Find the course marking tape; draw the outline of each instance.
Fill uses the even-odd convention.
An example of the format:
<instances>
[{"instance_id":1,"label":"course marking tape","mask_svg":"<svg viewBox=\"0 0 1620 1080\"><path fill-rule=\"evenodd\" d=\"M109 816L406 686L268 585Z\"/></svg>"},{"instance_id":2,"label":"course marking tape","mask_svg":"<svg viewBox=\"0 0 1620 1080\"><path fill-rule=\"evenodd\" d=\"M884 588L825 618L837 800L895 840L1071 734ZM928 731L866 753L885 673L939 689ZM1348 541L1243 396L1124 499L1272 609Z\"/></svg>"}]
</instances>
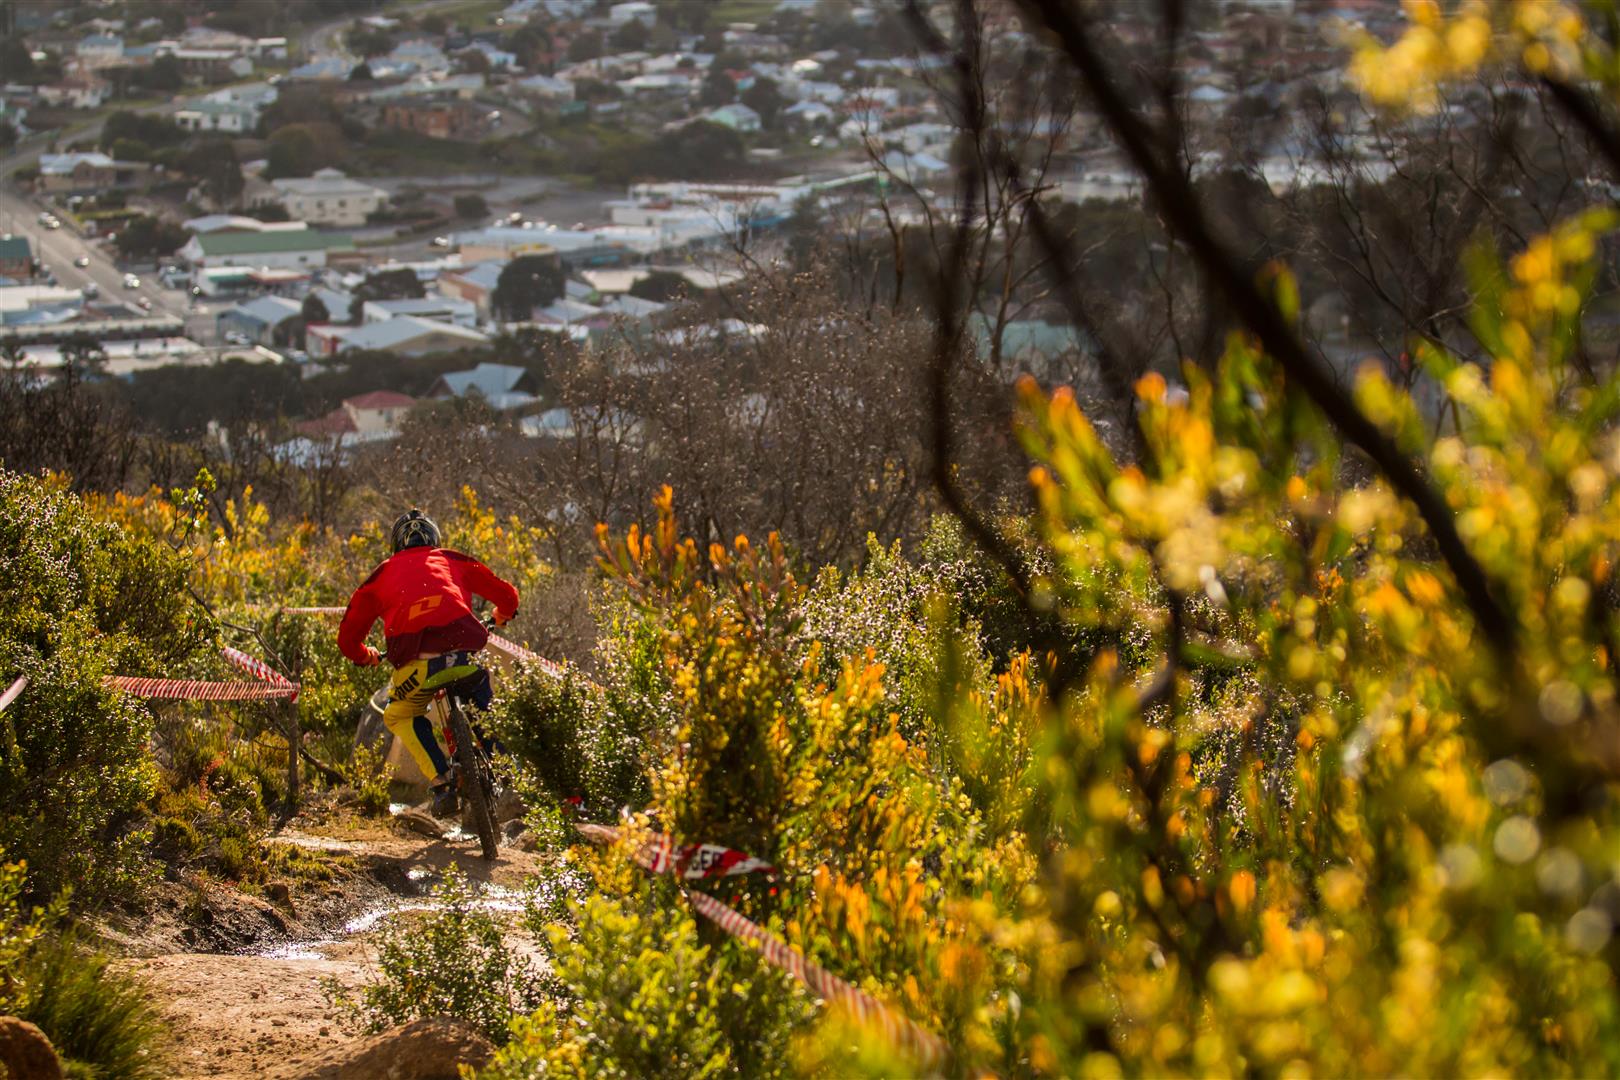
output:
<instances>
[{"instance_id":1,"label":"course marking tape","mask_svg":"<svg viewBox=\"0 0 1620 1080\"><path fill-rule=\"evenodd\" d=\"M671 874L691 881L759 872L769 876L777 872L769 863L740 851L720 845L704 843L677 845L669 834L657 833L632 853L633 859L652 874ZM576 827L583 835L602 843L613 843L620 839L620 831L616 828L588 823L578 823Z\"/></svg>"},{"instance_id":2,"label":"course marking tape","mask_svg":"<svg viewBox=\"0 0 1620 1080\"><path fill-rule=\"evenodd\" d=\"M731 935L748 942L769 963L794 976L818 996L845 1009L860 1022L876 1026L893 1042L915 1055L924 1066L940 1065L949 1055L948 1047L939 1037L906 1018L897 1015L880 1001L813 962L783 941L725 904L705 893L689 889L682 890L697 912ZM608 827L581 823L575 826L587 838L599 843L608 843L618 839L620 831ZM651 857L641 850L631 855L643 868L649 868Z\"/></svg>"},{"instance_id":3,"label":"course marking tape","mask_svg":"<svg viewBox=\"0 0 1620 1080\"><path fill-rule=\"evenodd\" d=\"M27 676L23 675L14 680L6 690L0 694L0 712L2 712L21 694L28 684L29 680Z\"/></svg>"},{"instance_id":4,"label":"course marking tape","mask_svg":"<svg viewBox=\"0 0 1620 1080\"><path fill-rule=\"evenodd\" d=\"M140 697L156 699L233 701L288 699L296 697L299 687L245 682L222 682L117 676L109 676L103 681L108 685Z\"/></svg>"},{"instance_id":5,"label":"course marking tape","mask_svg":"<svg viewBox=\"0 0 1620 1080\"><path fill-rule=\"evenodd\" d=\"M267 664L237 649L227 646L222 648L222 654L229 661L265 682L275 686L292 689L294 693L290 696L290 700L296 700L297 696L298 684L291 682Z\"/></svg>"}]
</instances>

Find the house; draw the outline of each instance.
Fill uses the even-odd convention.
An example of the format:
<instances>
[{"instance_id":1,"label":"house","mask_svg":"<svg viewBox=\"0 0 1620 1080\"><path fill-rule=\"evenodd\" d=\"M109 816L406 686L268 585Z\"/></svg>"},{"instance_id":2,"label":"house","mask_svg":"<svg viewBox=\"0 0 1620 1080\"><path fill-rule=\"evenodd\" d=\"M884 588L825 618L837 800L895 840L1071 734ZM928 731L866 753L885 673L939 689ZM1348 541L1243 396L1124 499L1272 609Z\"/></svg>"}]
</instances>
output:
<instances>
[{"instance_id":1,"label":"house","mask_svg":"<svg viewBox=\"0 0 1620 1080\"><path fill-rule=\"evenodd\" d=\"M631 0L613 5L609 8L609 21L616 26L621 26L637 20L650 29L657 24L657 7L646 0Z\"/></svg>"},{"instance_id":2,"label":"house","mask_svg":"<svg viewBox=\"0 0 1620 1080\"><path fill-rule=\"evenodd\" d=\"M333 253L353 250L353 242L348 235L307 229L252 232L218 232L194 235L177 253L195 271L231 267L309 270L324 267Z\"/></svg>"},{"instance_id":3,"label":"house","mask_svg":"<svg viewBox=\"0 0 1620 1080\"><path fill-rule=\"evenodd\" d=\"M590 328L604 328L611 323L611 317L601 308L570 299L561 299L546 307L537 309L533 314L532 322L541 326L558 326L562 327L583 326Z\"/></svg>"},{"instance_id":4,"label":"house","mask_svg":"<svg viewBox=\"0 0 1620 1080\"><path fill-rule=\"evenodd\" d=\"M519 67L517 54L496 47L485 41L475 41L458 53L476 52L482 54L488 63L491 70L514 70Z\"/></svg>"},{"instance_id":5,"label":"house","mask_svg":"<svg viewBox=\"0 0 1620 1080\"><path fill-rule=\"evenodd\" d=\"M39 189L46 194L87 194L134 187L151 176L151 165L143 162L120 162L101 152L71 152L59 154L41 154L39 160Z\"/></svg>"},{"instance_id":6,"label":"house","mask_svg":"<svg viewBox=\"0 0 1620 1080\"><path fill-rule=\"evenodd\" d=\"M358 433L362 436L395 432L406 414L415 404L415 400L407 395L390 391L375 391L344 400L341 406L352 418Z\"/></svg>"},{"instance_id":7,"label":"house","mask_svg":"<svg viewBox=\"0 0 1620 1080\"><path fill-rule=\"evenodd\" d=\"M732 103L712 110L702 117L709 122L721 125L741 133L759 132L762 125L761 118L758 112L746 105L739 103Z\"/></svg>"},{"instance_id":8,"label":"house","mask_svg":"<svg viewBox=\"0 0 1620 1080\"><path fill-rule=\"evenodd\" d=\"M33 255L29 238L8 233L0 237L0 276L19 282L26 281L33 276Z\"/></svg>"},{"instance_id":9,"label":"house","mask_svg":"<svg viewBox=\"0 0 1620 1080\"><path fill-rule=\"evenodd\" d=\"M238 232L257 232L264 231L265 223L253 218L239 215L223 214L209 214L185 220L181 227L190 233Z\"/></svg>"},{"instance_id":10,"label":"house","mask_svg":"<svg viewBox=\"0 0 1620 1080\"><path fill-rule=\"evenodd\" d=\"M537 400L535 380L527 369L511 365L482 362L470 370L447 373L441 376L430 389L427 396L432 399L465 398L476 394L493 408L503 410L522 407Z\"/></svg>"},{"instance_id":11,"label":"house","mask_svg":"<svg viewBox=\"0 0 1620 1080\"><path fill-rule=\"evenodd\" d=\"M411 40L399 44L388 55L387 59L397 64L409 64L419 71L448 71L452 65L450 60L438 46L426 40Z\"/></svg>"},{"instance_id":12,"label":"house","mask_svg":"<svg viewBox=\"0 0 1620 1080\"><path fill-rule=\"evenodd\" d=\"M417 401L407 395L391 391L375 391L343 400L339 408L318 419L297 424L300 434L308 438L341 440L351 435L354 441L368 441L395 436L400 424Z\"/></svg>"},{"instance_id":13,"label":"house","mask_svg":"<svg viewBox=\"0 0 1620 1080\"><path fill-rule=\"evenodd\" d=\"M168 53L179 62L183 73L213 82L222 82L251 75L255 69L253 59L231 48L177 48Z\"/></svg>"},{"instance_id":14,"label":"house","mask_svg":"<svg viewBox=\"0 0 1620 1080\"><path fill-rule=\"evenodd\" d=\"M413 357L479 347L489 344L489 336L472 329L409 315L401 315L379 322L375 322L348 330L337 345L338 352L358 350L380 351Z\"/></svg>"},{"instance_id":15,"label":"house","mask_svg":"<svg viewBox=\"0 0 1620 1080\"><path fill-rule=\"evenodd\" d=\"M676 97L686 97L697 89L697 80L693 75L680 72L661 72L659 73L644 73L618 82L617 86L625 93L633 96L637 94L660 94Z\"/></svg>"},{"instance_id":16,"label":"house","mask_svg":"<svg viewBox=\"0 0 1620 1080\"><path fill-rule=\"evenodd\" d=\"M231 308L216 316L216 331L222 339L233 333L241 335L254 345L276 345L276 333L290 323L302 318L302 305L294 300L277 296L265 296Z\"/></svg>"},{"instance_id":17,"label":"house","mask_svg":"<svg viewBox=\"0 0 1620 1080\"><path fill-rule=\"evenodd\" d=\"M633 322L640 322L648 320L666 309L668 305L624 293L612 296L601 302L601 309L614 318L620 318Z\"/></svg>"},{"instance_id":18,"label":"house","mask_svg":"<svg viewBox=\"0 0 1620 1080\"><path fill-rule=\"evenodd\" d=\"M192 132L217 131L238 134L250 133L258 123L260 113L258 108L244 102L199 100L173 113L173 120L179 127Z\"/></svg>"},{"instance_id":19,"label":"house","mask_svg":"<svg viewBox=\"0 0 1620 1080\"><path fill-rule=\"evenodd\" d=\"M951 171L951 166L945 161L926 153L908 154L895 149L884 156L882 164L886 170L911 185L921 185L936 181Z\"/></svg>"},{"instance_id":20,"label":"house","mask_svg":"<svg viewBox=\"0 0 1620 1080\"><path fill-rule=\"evenodd\" d=\"M341 227L352 227L365 224L368 216L386 206L389 197L386 191L349 178L339 170L328 168L316 171L310 178L283 178L270 181L271 187L292 218L313 223Z\"/></svg>"},{"instance_id":21,"label":"house","mask_svg":"<svg viewBox=\"0 0 1620 1080\"><path fill-rule=\"evenodd\" d=\"M23 284L0 288L0 325L17 326L47 327L66 323L82 313L84 299L81 290L56 286Z\"/></svg>"},{"instance_id":22,"label":"house","mask_svg":"<svg viewBox=\"0 0 1620 1080\"><path fill-rule=\"evenodd\" d=\"M490 310L490 299L506 262L499 260L490 260L477 263L459 270L445 272L437 278L437 288L442 295L471 303L480 319L488 318Z\"/></svg>"},{"instance_id":23,"label":"house","mask_svg":"<svg viewBox=\"0 0 1620 1080\"><path fill-rule=\"evenodd\" d=\"M361 325L381 322L400 316L412 316L471 328L476 326L478 315L476 306L470 301L442 296L432 297L367 301L361 306Z\"/></svg>"},{"instance_id":24,"label":"house","mask_svg":"<svg viewBox=\"0 0 1620 1080\"><path fill-rule=\"evenodd\" d=\"M77 109L98 109L104 102L109 92L108 81L87 73L68 75L56 83L39 87L37 93L41 102L54 107Z\"/></svg>"},{"instance_id":25,"label":"house","mask_svg":"<svg viewBox=\"0 0 1620 1080\"><path fill-rule=\"evenodd\" d=\"M483 138L493 126L492 114L488 109L473 102L456 100L452 101L406 101L388 102L383 107L378 126L388 130L403 131L437 139L470 141Z\"/></svg>"},{"instance_id":26,"label":"house","mask_svg":"<svg viewBox=\"0 0 1620 1080\"><path fill-rule=\"evenodd\" d=\"M575 84L567 80L541 74L536 74L518 80L510 85L517 90L531 97L541 100L572 101L575 95Z\"/></svg>"},{"instance_id":27,"label":"house","mask_svg":"<svg viewBox=\"0 0 1620 1080\"><path fill-rule=\"evenodd\" d=\"M309 62L289 71L286 76L287 80L308 81L343 81L348 79L353 69L358 66L357 62L339 57L324 57Z\"/></svg>"},{"instance_id":28,"label":"house","mask_svg":"<svg viewBox=\"0 0 1620 1080\"><path fill-rule=\"evenodd\" d=\"M75 46L75 56L87 67L101 67L116 64L123 60L125 49L123 39L117 36L106 34L91 34L81 39Z\"/></svg>"},{"instance_id":29,"label":"house","mask_svg":"<svg viewBox=\"0 0 1620 1080\"><path fill-rule=\"evenodd\" d=\"M785 122L791 126L805 129L830 126L835 118L834 110L824 103L806 100L797 103L782 111L782 115Z\"/></svg>"}]
</instances>

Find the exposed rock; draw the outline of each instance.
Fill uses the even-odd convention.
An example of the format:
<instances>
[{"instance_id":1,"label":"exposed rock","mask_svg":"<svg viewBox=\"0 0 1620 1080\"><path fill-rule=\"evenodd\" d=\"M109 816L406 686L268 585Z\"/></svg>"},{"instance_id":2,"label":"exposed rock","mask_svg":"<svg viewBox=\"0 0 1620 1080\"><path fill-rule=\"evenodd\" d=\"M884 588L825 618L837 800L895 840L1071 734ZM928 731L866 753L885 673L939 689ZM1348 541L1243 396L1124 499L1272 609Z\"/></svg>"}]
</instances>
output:
<instances>
[{"instance_id":1,"label":"exposed rock","mask_svg":"<svg viewBox=\"0 0 1620 1080\"><path fill-rule=\"evenodd\" d=\"M413 808L400 811L394 819L411 831L433 839L441 839L446 831L444 825L421 809Z\"/></svg>"},{"instance_id":2,"label":"exposed rock","mask_svg":"<svg viewBox=\"0 0 1620 1080\"><path fill-rule=\"evenodd\" d=\"M504 839L509 843L514 841L526 831L527 827L523 820L521 818L507 821L500 830Z\"/></svg>"},{"instance_id":3,"label":"exposed rock","mask_svg":"<svg viewBox=\"0 0 1620 1080\"><path fill-rule=\"evenodd\" d=\"M13 1077L23 1080L59 1080L64 1076L61 1064L51 1043L40 1029L32 1023L10 1016L2 1016L0 1020L0 1076Z\"/></svg>"},{"instance_id":4,"label":"exposed rock","mask_svg":"<svg viewBox=\"0 0 1620 1080\"><path fill-rule=\"evenodd\" d=\"M330 1061L308 1074L308 1080L458 1080L460 1064L478 1068L488 1063L494 1053L493 1045L464 1023L449 1017L437 1017L412 1022L371 1038L336 1061Z\"/></svg>"}]
</instances>

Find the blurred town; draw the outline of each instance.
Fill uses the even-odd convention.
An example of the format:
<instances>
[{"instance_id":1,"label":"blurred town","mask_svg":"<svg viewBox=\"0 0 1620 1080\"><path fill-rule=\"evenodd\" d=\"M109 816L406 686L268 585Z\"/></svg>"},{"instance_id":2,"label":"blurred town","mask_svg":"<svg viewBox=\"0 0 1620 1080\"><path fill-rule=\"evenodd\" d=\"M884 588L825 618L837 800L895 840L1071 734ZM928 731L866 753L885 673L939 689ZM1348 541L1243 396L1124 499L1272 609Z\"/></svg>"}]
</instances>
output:
<instances>
[{"instance_id":1,"label":"blurred town","mask_svg":"<svg viewBox=\"0 0 1620 1080\"><path fill-rule=\"evenodd\" d=\"M0 170L0 345L44 379L90 350L106 375L236 360L325 368L358 351L409 357L472 355L504 334L557 335L578 345L669 330L673 305L741 284L826 220L856 232L950 214L955 126L939 91L939 59L922 50L899 5L782 1L529 0L414 4L43 4L6 4L0 137L10 146ZM1393 33L1396 6L1364 0L1313 3L1229 3L1188 38L1185 101L1208 118L1264 116L1301 94L1353 98L1343 83L1345 26ZM1070 204L1136 198L1136 179L1085 116L1046 113L1026 132L1049 142L1042 193ZM479 395L538 435L566 421L547 415L524 366L484 361L438 378L429 396ZM387 439L415 399L385 382L325 415L304 418L294 438ZM1012 352L1061 352L1082 346L1060 311L1035 303L994 329ZM1265 184L1286 190L1314 177L1308 154L1281 138L1256 161ZM1113 29L1123 42L1133 37L1128 17ZM732 319L715 332L751 333Z\"/></svg>"}]
</instances>

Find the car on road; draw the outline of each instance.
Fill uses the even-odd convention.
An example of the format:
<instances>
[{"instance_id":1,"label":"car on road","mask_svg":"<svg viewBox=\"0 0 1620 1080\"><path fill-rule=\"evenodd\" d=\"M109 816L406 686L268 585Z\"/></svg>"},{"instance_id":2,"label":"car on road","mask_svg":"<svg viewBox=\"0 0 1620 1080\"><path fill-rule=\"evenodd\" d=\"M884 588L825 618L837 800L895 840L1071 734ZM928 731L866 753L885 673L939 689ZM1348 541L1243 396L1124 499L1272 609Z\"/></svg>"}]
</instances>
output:
<instances>
[{"instance_id":1,"label":"car on road","mask_svg":"<svg viewBox=\"0 0 1620 1080\"><path fill-rule=\"evenodd\" d=\"M152 301L148 298L143 296L138 299L137 304L143 311L150 312L153 306Z\"/></svg>"},{"instance_id":2,"label":"car on road","mask_svg":"<svg viewBox=\"0 0 1620 1080\"><path fill-rule=\"evenodd\" d=\"M450 238L447 236L435 236L431 242L433 247L446 248L450 246Z\"/></svg>"},{"instance_id":3,"label":"car on road","mask_svg":"<svg viewBox=\"0 0 1620 1080\"><path fill-rule=\"evenodd\" d=\"M73 260L73 265L77 268L87 268L90 264L90 260L88 256L82 255Z\"/></svg>"},{"instance_id":4,"label":"car on road","mask_svg":"<svg viewBox=\"0 0 1620 1080\"><path fill-rule=\"evenodd\" d=\"M46 230L56 230L61 228L61 223L59 219L53 216L50 216L41 223Z\"/></svg>"},{"instance_id":5,"label":"car on road","mask_svg":"<svg viewBox=\"0 0 1620 1080\"><path fill-rule=\"evenodd\" d=\"M87 298L97 298L100 293L99 288L94 281L84 283L81 291L82 295Z\"/></svg>"},{"instance_id":6,"label":"car on road","mask_svg":"<svg viewBox=\"0 0 1620 1080\"><path fill-rule=\"evenodd\" d=\"M136 275L132 273L126 273L123 277L122 284L125 289L137 289L141 287L141 279Z\"/></svg>"}]
</instances>

